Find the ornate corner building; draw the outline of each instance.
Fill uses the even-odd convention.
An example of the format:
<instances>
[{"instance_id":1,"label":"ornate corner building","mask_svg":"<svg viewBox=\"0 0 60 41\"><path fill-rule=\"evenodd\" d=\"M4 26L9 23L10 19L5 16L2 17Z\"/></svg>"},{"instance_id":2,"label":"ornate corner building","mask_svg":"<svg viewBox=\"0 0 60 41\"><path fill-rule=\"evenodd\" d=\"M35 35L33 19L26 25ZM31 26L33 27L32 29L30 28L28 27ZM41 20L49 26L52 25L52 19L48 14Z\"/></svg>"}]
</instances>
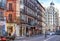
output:
<instances>
[{"instance_id":1,"label":"ornate corner building","mask_svg":"<svg viewBox=\"0 0 60 41\"><path fill-rule=\"evenodd\" d=\"M46 10L46 22L48 26L47 30L48 28L48 31L57 31L58 29L58 24L59 26L58 21L59 21L58 17L59 13L58 14L58 9L55 8L55 4L52 2L51 1L50 5Z\"/></svg>"}]
</instances>

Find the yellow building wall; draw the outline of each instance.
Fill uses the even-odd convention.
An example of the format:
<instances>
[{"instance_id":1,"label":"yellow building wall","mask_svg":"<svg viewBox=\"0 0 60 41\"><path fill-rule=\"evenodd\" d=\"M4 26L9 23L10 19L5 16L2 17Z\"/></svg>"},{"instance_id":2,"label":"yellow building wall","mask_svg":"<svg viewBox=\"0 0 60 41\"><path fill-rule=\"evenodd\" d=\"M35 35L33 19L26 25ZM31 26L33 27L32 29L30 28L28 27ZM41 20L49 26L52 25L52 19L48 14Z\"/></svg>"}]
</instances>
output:
<instances>
[{"instance_id":1,"label":"yellow building wall","mask_svg":"<svg viewBox=\"0 0 60 41\"><path fill-rule=\"evenodd\" d=\"M12 31L11 35L13 35L15 32L15 23L6 23L6 31L8 31L7 27L8 29L8 26L12 26L13 31Z\"/></svg>"}]
</instances>

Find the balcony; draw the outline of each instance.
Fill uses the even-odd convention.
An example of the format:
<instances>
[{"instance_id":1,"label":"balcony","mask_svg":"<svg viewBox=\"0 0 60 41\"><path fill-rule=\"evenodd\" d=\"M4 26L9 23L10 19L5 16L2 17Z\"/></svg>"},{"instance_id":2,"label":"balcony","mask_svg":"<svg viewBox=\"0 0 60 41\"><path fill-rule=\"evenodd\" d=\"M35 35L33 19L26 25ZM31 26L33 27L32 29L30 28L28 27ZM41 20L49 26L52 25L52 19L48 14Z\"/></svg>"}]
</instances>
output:
<instances>
[{"instance_id":1,"label":"balcony","mask_svg":"<svg viewBox=\"0 0 60 41\"><path fill-rule=\"evenodd\" d=\"M23 19L20 19L20 23L23 24L27 24L27 21Z\"/></svg>"},{"instance_id":2,"label":"balcony","mask_svg":"<svg viewBox=\"0 0 60 41\"><path fill-rule=\"evenodd\" d=\"M37 26L41 28L42 26L42 22L38 21L36 25L34 26Z\"/></svg>"},{"instance_id":3,"label":"balcony","mask_svg":"<svg viewBox=\"0 0 60 41\"><path fill-rule=\"evenodd\" d=\"M37 25L37 21L35 20L31 22L32 26L33 26Z\"/></svg>"},{"instance_id":4,"label":"balcony","mask_svg":"<svg viewBox=\"0 0 60 41\"><path fill-rule=\"evenodd\" d=\"M29 8L34 11L36 11L35 6L34 6L29 2L25 3L25 5Z\"/></svg>"},{"instance_id":5,"label":"balcony","mask_svg":"<svg viewBox=\"0 0 60 41\"><path fill-rule=\"evenodd\" d=\"M20 18L20 23L26 24L27 22L27 17L25 15L21 15Z\"/></svg>"},{"instance_id":6,"label":"balcony","mask_svg":"<svg viewBox=\"0 0 60 41\"><path fill-rule=\"evenodd\" d=\"M39 11L38 14L39 15L41 16L41 17L38 18L37 16L37 12L35 13L34 14L26 10L25 11L25 7L24 9L20 9L20 13L27 15L36 19L40 21L42 21L42 19L41 19L42 15L42 13L41 15Z\"/></svg>"},{"instance_id":7,"label":"balcony","mask_svg":"<svg viewBox=\"0 0 60 41\"><path fill-rule=\"evenodd\" d=\"M36 14L33 10L33 13L32 11L28 12L30 11L25 11L27 12L26 15L27 15L36 19L37 19L37 12Z\"/></svg>"},{"instance_id":8,"label":"balcony","mask_svg":"<svg viewBox=\"0 0 60 41\"><path fill-rule=\"evenodd\" d=\"M8 23L13 23L13 21L11 20L7 20Z\"/></svg>"},{"instance_id":9,"label":"balcony","mask_svg":"<svg viewBox=\"0 0 60 41\"><path fill-rule=\"evenodd\" d=\"M25 14L28 12L24 9L20 9L20 13Z\"/></svg>"},{"instance_id":10,"label":"balcony","mask_svg":"<svg viewBox=\"0 0 60 41\"><path fill-rule=\"evenodd\" d=\"M42 21L45 22L45 18L43 17L42 16Z\"/></svg>"},{"instance_id":11,"label":"balcony","mask_svg":"<svg viewBox=\"0 0 60 41\"><path fill-rule=\"evenodd\" d=\"M39 15L38 14L37 20L42 22L42 17Z\"/></svg>"},{"instance_id":12,"label":"balcony","mask_svg":"<svg viewBox=\"0 0 60 41\"><path fill-rule=\"evenodd\" d=\"M27 11L23 9L23 10L20 11L20 13L27 15L36 19L40 21L42 21L42 17L37 17L37 15L32 14ZM42 15L42 14L41 13L41 15Z\"/></svg>"},{"instance_id":13,"label":"balcony","mask_svg":"<svg viewBox=\"0 0 60 41\"><path fill-rule=\"evenodd\" d=\"M37 14L41 16L42 16L42 12L40 11L38 11Z\"/></svg>"},{"instance_id":14,"label":"balcony","mask_svg":"<svg viewBox=\"0 0 60 41\"><path fill-rule=\"evenodd\" d=\"M39 22L40 27L42 27L42 22Z\"/></svg>"},{"instance_id":15,"label":"balcony","mask_svg":"<svg viewBox=\"0 0 60 41\"><path fill-rule=\"evenodd\" d=\"M29 10L25 10L29 8L20 9L20 13L27 15L36 19L37 16L37 13L36 13L34 11L32 12L32 10L29 12ZM31 12L32 12L32 13Z\"/></svg>"},{"instance_id":16,"label":"balcony","mask_svg":"<svg viewBox=\"0 0 60 41\"><path fill-rule=\"evenodd\" d=\"M15 10L11 9L7 9L7 11L12 11L13 12Z\"/></svg>"},{"instance_id":17,"label":"balcony","mask_svg":"<svg viewBox=\"0 0 60 41\"><path fill-rule=\"evenodd\" d=\"M33 21L28 21L28 25L32 26L36 26L38 24L36 20L31 20Z\"/></svg>"},{"instance_id":18,"label":"balcony","mask_svg":"<svg viewBox=\"0 0 60 41\"><path fill-rule=\"evenodd\" d=\"M6 9L8 10L6 11L12 11L13 12L14 11L12 7L10 7Z\"/></svg>"},{"instance_id":19,"label":"balcony","mask_svg":"<svg viewBox=\"0 0 60 41\"><path fill-rule=\"evenodd\" d=\"M24 9L22 9L21 8L20 13L33 17L36 18L36 15L32 14L31 15L31 11L30 13Z\"/></svg>"}]
</instances>

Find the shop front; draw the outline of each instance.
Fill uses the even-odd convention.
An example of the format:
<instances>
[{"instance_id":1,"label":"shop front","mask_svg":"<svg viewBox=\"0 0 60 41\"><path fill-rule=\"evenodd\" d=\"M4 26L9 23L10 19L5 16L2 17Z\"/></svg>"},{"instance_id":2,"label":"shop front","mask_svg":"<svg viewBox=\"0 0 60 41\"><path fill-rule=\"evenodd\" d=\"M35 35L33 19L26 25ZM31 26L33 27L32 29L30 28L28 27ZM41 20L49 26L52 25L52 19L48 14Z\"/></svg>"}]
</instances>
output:
<instances>
[{"instance_id":1,"label":"shop front","mask_svg":"<svg viewBox=\"0 0 60 41\"><path fill-rule=\"evenodd\" d=\"M14 35L15 31L15 24L13 23L7 23L6 27L8 27L6 29L9 35Z\"/></svg>"},{"instance_id":2,"label":"shop front","mask_svg":"<svg viewBox=\"0 0 60 41\"><path fill-rule=\"evenodd\" d=\"M33 36L34 35L42 34L42 29L38 27L32 27L30 28Z\"/></svg>"},{"instance_id":3,"label":"shop front","mask_svg":"<svg viewBox=\"0 0 60 41\"><path fill-rule=\"evenodd\" d=\"M37 27L28 27L27 30L28 35L31 36L36 35L36 29L35 28Z\"/></svg>"},{"instance_id":4,"label":"shop front","mask_svg":"<svg viewBox=\"0 0 60 41\"><path fill-rule=\"evenodd\" d=\"M40 34L42 32L41 29L40 29L36 27L32 27L28 25L24 24L19 24L21 25L17 25L16 28L16 35L22 37L24 37L29 36L27 37Z\"/></svg>"},{"instance_id":5,"label":"shop front","mask_svg":"<svg viewBox=\"0 0 60 41\"><path fill-rule=\"evenodd\" d=\"M26 36L26 25L24 24L18 24L20 25L16 25L16 35L21 37Z\"/></svg>"},{"instance_id":6,"label":"shop front","mask_svg":"<svg viewBox=\"0 0 60 41\"><path fill-rule=\"evenodd\" d=\"M22 37L31 36L36 33L34 32L35 30L35 28L28 26L30 25L24 24L19 24L21 25L17 25L16 30L16 35ZM17 31L17 29L18 29L18 30Z\"/></svg>"}]
</instances>

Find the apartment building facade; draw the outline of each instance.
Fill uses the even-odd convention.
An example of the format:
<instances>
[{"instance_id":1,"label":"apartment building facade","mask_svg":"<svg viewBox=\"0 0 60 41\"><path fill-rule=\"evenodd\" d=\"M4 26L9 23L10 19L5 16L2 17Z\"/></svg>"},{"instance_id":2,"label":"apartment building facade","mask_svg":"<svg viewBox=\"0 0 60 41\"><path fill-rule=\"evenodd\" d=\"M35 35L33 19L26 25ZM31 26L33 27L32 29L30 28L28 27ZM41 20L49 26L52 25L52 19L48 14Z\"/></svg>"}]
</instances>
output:
<instances>
[{"instance_id":1,"label":"apartment building facade","mask_svg":"<svg viewBox=\"0 0 60 41\"><path fill-rule=\"evenodd\" d=\"M19 36L23 36L30 35L28 36L39 34L43 33L42 32L42 27L45 27L41 25L44 25L41 23L44 23L43 19L44 20L45 20L43 16L44 16L44 12L45 10L43 6L37 1L39 0L17 0L16 3L16 14L17 20L16 31L16 35Z\"/></svg>"}]
</instances>

